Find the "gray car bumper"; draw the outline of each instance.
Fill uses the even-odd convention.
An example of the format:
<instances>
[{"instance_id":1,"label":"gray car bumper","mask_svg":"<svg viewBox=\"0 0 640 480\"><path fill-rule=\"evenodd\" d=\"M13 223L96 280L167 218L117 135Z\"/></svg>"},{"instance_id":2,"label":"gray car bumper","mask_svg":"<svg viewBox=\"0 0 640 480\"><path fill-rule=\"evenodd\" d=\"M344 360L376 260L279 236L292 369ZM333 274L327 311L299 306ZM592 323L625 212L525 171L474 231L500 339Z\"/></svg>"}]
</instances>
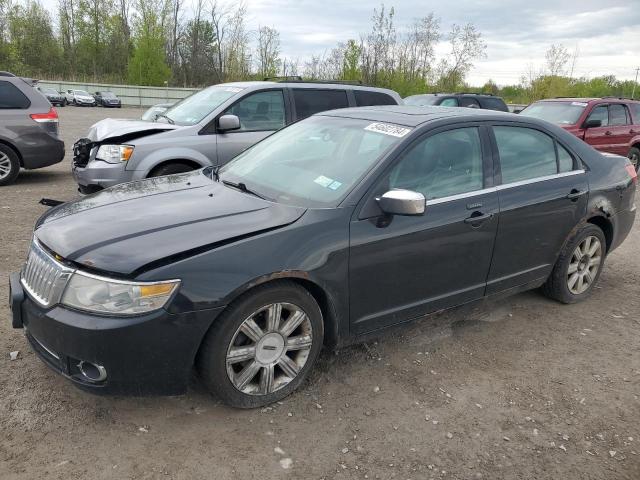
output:
<instances>
[{"instance_id":1,"label":"gray car bumper","mask_svg":"<svg viewBox=\"0 0 640 480\"><path fill-rule=\"evenodd\" d=\"M130 170L126 170L126 163L113 164L98 160L92 160L84 167L72 166L72 173L81 193L90 193L122 183L134 180L135 171Z\"/></svg>"}]
</instances>

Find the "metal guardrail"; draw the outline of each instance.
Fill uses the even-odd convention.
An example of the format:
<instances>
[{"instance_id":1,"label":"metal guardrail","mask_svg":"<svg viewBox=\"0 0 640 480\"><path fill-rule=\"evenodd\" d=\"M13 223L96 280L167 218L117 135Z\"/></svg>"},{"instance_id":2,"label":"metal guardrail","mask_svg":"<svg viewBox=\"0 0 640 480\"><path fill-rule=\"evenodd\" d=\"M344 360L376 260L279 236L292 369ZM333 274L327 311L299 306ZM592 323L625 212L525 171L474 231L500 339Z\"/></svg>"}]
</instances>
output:
<instances>
[{"instance_id":1,"label":"metal guardrail","mask_svg":"<svg viewBox=\"0 0 640 480\"><path fill-rule=\"evenodd\" d=\"M161 103L173 103L184 98L200 90L199 89L189 88L159 87L135 86L110 84L39 80L38 85L49 87L62 92L70 89L85 90L92 94L98 91L111 91L122 100L122 105L133 106L146 107Z\"/></svg>"}]
</instances>

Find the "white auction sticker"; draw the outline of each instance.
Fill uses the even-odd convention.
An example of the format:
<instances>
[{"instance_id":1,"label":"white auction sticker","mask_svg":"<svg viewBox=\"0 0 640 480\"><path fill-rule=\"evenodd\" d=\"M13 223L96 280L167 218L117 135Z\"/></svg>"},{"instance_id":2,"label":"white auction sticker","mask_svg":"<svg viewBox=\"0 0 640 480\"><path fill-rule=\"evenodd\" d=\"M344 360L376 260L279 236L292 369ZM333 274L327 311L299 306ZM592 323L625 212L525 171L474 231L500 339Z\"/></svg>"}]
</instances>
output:
<instances>
[{"instance_id":1,"label":"white auction sticker","mask_svg":"<svg viewBox=\"0 0 640 480\"><path fill-rule=\"evenodd\" d=\"M411 129L398 126L392 124L382 123L376 122L378 123L373 123L364 128L364 129L368 131L380 133L397 137L401 138L408 134L411 130Z\"/></svg>"}]
</instances>

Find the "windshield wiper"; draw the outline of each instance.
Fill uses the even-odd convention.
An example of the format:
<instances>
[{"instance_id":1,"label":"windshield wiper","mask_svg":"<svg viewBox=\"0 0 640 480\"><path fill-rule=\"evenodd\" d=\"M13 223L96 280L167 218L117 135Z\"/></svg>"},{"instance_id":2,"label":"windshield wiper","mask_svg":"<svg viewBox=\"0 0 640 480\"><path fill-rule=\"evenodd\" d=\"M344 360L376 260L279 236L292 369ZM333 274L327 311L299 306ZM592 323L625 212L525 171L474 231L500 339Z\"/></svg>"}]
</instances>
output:
<instances>
[{"instance_id":1,"label":"windshield wiper","mask_svg":"<svg viewBox=\"0 0 640 480\"><path fill-rule=\"evenodd\" d=\"M266 199L266 198L256 192L251 190L247 187L245 183L241 182L236 183L226 180L222 180L223 184L224 184L233 188L235 188L245 193L247 193L255 196L262 199Z\"/></svg>"},{"instance_id":2,"label":"windshield wiper","mask_svg":"<svg viewBox=\"0 0 640 480\"><path fill-rule=\"evenodd\" d=\"M169 123L173 125L175 124L175 121L166 115L164 114L158 114L156 118L165 118L168 122Z\"/></svg>"}]
</instances>

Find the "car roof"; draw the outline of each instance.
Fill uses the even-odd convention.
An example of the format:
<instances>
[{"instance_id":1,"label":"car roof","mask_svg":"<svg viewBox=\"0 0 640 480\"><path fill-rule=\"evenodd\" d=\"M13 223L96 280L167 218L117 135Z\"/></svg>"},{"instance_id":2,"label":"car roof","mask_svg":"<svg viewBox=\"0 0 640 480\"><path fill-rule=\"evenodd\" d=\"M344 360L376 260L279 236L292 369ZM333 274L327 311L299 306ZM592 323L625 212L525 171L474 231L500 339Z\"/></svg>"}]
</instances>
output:
<instances>
[{"instance_id":1,"label":"car roof","mask_svg":"<svg viewBox=\"0 0 640 480\"><path fill-rule=\"evenodd\" d=\"M491 110L464 108L457 107L425 106L391 105L387 106L380 106L348 108L318 113L314 116L328 116L363 119L375 122L383 122L412 127L446 118L457 119L477 120L481 117L486 120L495 119L506 119L523 121L523 117L516 114ZM536 119L526 118L527 123L537 123Z\"/></svg>"},{"instance_id":2,"label":"car roof","mask_svg":"<svg viewBox=\"0 0 640 480\"><path fill-rule=\"evenodd\" d=\"M610 96L612 97L559 97L548 99L542 99L533 103L542 102L577 102L588 103L592 102L621 103L626 103L630 102L637 103L640 101L638 100Z\"/></svg>"},{"instance_id":3,"label":"car roof","mask_svg":"<svg viewBox=\"0 0 640 480\"><path fill-rule=\"evenodd\" d=\"M218 86L245 88L258 88L268 86L273 86L277 85L290 88L311 89L322 89L330 90L334 89L343 90L354 90L375 91L389 94L400 98L398 93L393 90L389 89L365 85L345 83L340 83L337 80L336 83L305 81L278 81L244 81L242 82L230 82L213 85Z\"/></svg>"}]
</instances>

